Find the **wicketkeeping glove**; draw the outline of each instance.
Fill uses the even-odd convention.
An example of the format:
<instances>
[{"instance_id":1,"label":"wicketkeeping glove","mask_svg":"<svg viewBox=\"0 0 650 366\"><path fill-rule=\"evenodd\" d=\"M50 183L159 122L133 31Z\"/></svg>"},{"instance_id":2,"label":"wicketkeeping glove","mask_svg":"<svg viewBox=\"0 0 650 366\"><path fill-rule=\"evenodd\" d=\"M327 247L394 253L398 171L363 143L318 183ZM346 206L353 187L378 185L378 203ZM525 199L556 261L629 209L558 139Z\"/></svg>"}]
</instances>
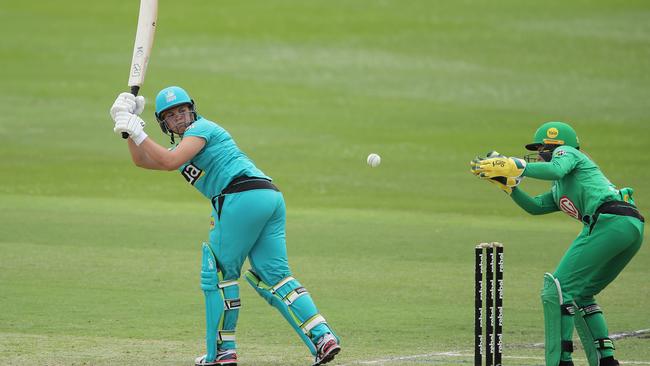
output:
<instances>
[{"instance_id":1,"label":"wicketkeeping glove","mask_svg":"<svg viewBox=\"0 0 650 366\"><path fill-rule=\"evenodd\" d=\"M489 159L498 158L504 158L506 157L495 151L492 151L488 153L486 158L481 157L477 156L470 164L472 168L471 171L474 175L482 179L494 184L509 195L512 193L512 189L518 185L523 179L523 177L509 177L501 176L489 178L481 176L481 172L476 169L484 161Z\"/></svg>"},{"instance_id":2,"label":"wicketkeeping glove","mask_svg":"<svg viewBox=\"0 0 650 366\"><path fill-rule=\"evenodd\" d=\"M518 185L523 179L523 177L510 178L506 177L496 177L492 178L481 178L488 181L494 184L502 190L509 195L512 193L512 189Z\"/></svg>"},{"instance_id":3,"label":"wicketkeeping glove","mask_svg":"<svg viewBox=\"0 0 650 366\"><path fill-rule=\"evenodd\" d=\"M122 111L131 113L139 116L144 110L145 104L145 100L143 96L135 96L130 93L124 92L119 94L112 106L110 110L110 115L115 123L117 112Z\"/></svg>"},{"instance_id":4,"label":"wicketkeeping glove","mask_svg":"<svg viewBox=\"0 0 650 366\"><path fill-rule=\"evenodd\" d=\"M124 132L128 133L130 138L132 139L135 144L139 146L148 136L144 131L145 122L138 116L124 111L119 111L116 113L114 131L120 135Z\"/></svg>"},{"instance_id":5,"label":"wicketkeeping glove","mask_svg":"<svg viewBox=\"0 0 650 366\"><path fill-rule=\"evenodd\" d=\"M484 159L480 158L475 159L470 162L471 170L472 173L482 178L490 178L503 176L504 177L511 177L513 178L521 176L526 166L526 162L522 159L502 156L490 157Z\"/></svg>"}]
</instances>

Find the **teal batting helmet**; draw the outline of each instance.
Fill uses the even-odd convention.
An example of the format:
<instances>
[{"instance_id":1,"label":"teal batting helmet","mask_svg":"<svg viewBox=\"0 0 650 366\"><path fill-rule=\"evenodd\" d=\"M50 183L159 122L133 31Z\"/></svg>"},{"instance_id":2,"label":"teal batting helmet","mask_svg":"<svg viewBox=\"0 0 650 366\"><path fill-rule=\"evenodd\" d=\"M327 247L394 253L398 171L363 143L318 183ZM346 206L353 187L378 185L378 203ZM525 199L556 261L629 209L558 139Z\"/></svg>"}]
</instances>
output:
<instances>
[{"instance_id":1,"label":"teal batting helmet","mask_svg":"<svg viewBox=\"0 0 650 366\"><path fill-rule=\"evenodd\" d=\"M174 140L174 133L170 131L162 117L162 113L169 109L185 104L189 104L195 121L197 119L197 115L194 102L183 88L176 86L170 86L163 89L157 94L155 102L155 117L159 124L162 131L166 134L171 134L172 144Z\"/></svg>"}]
</instances>

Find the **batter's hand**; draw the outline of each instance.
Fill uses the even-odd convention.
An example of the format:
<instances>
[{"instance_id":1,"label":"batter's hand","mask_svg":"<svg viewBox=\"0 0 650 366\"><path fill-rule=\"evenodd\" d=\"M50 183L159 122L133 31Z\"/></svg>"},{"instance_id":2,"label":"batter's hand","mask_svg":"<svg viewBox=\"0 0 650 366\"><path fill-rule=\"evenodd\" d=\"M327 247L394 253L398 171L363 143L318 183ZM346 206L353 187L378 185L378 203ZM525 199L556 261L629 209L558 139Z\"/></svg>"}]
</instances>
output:
<instances>
[{"instance_id":1,"label":"batter's hand","mask_svg":"<svg viewBox=\"0 0 650 366\"><path fill-rule=\"evenodd\" d=\"M144 110L145 104L145 100L143 96L135 96L130 93L124 92L119 94L112 106L110 110L110 115L114 122L116 121L116 116L118 112L122 111L131 113L136 115L140 115Z\"/></svg>"},{"instance_id":2,"label":"batter's hand","mask_svg":"<svg viewBox=\"0 0 650 366\"><path fill-rule=\"evenodd\" d=\"M489 178L500 177L500 176L513 178L521 176L526 166L526 163L523 159L501 156L499 157L481 159L474 159L470 164L472 173L482 178Z\"/></svg>"},{"instance_id":3,"label":"batter's hand","mask_svg":"<svg viewBox=\"0 0 650 366\"><path fill-rule=\"evenodd\" d=\"M148 136L144 131L145 122L138 116L124 111L120 111L116 113L114 132L115 132L121 135L123 131L124 132L128 133L130 138L132 139L135 144L139 146Z\"/></svg>"}]
</instances>

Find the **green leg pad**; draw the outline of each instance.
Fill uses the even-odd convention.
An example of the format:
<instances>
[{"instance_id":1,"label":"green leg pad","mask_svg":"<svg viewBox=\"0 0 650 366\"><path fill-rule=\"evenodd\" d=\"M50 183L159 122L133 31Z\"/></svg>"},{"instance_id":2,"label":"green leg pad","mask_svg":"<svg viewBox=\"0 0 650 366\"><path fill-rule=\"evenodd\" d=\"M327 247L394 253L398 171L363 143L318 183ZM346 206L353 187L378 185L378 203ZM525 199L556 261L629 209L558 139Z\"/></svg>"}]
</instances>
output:
<instances>
[{"instance_id":1,"label":"green leg pad","mask_svg":"<svg viewBox=\"0 0 650 366\"><path fill-rule=\"evenodd\" d=\"M575 326L585 352L589 365L590 366L599 366L599 354L597 349L594 344L594 340L590 330L586 323L584 318L581 313L581 315L575 318Z\"/></svg>"},{"instance_id":2,"label":"green leg pad","mask_svg":"<svg viewBox=\"0 0 650 366\"><path fill-rule=\"evenodd\" d=\"M562 351L561 326L561 320L562 316L561 311L562 296L559 281L549 273L545 273L544 278L544 284L541 295L544 315L545 333L545 354L546 366L558 366L561 356Z\"/></svg>"},{"instance_id":3,"label":"green leg pad","mask_svg":"<svg viewBox=\"0 0 650 366\"><path fill-rule=\"evenodd\" d=\"M590 366L598 366L600 358L613 356L614 350L613 342L608 337L608 331L605 319L600 308L592 297L589 299L580 299L580 301L576 301L580 309L580 315L576 321L576 327L587 356Z\"/></svg>"}]
</instances>

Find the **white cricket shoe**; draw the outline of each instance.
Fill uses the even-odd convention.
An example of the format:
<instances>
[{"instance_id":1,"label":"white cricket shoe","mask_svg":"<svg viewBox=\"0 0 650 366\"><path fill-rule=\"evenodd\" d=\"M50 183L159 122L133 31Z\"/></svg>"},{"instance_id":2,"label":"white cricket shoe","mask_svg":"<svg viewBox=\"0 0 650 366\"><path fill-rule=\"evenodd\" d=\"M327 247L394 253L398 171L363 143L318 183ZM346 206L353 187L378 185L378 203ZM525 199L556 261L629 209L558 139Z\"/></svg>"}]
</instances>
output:
<instances>
[{"instance_id":1,"label":"white cricket shoe","mask_svg":"<svg viewBox=\"0 0 650 366\"><path fill-rule=\"evenodd\" d=\"M340 347L336 338L330 333L327 333L318 340L316 345L317 353L314 364L311 366L316 366L325 364L333 360L336 355L341 351L341 347Z\"/></svg>"},{"instance_id":2,"label":"white cricket shoe","mask_svg":"<svg viewBox=\"0 0 650 366\"><path fill-rule=\"evenodd\" d=\"M217 352L216 360L210 361L206 361L206 355L200 356L195 359L195 366L237 366L237 355L235 350L221 350Z\"/></svg>"}]
</instances>

